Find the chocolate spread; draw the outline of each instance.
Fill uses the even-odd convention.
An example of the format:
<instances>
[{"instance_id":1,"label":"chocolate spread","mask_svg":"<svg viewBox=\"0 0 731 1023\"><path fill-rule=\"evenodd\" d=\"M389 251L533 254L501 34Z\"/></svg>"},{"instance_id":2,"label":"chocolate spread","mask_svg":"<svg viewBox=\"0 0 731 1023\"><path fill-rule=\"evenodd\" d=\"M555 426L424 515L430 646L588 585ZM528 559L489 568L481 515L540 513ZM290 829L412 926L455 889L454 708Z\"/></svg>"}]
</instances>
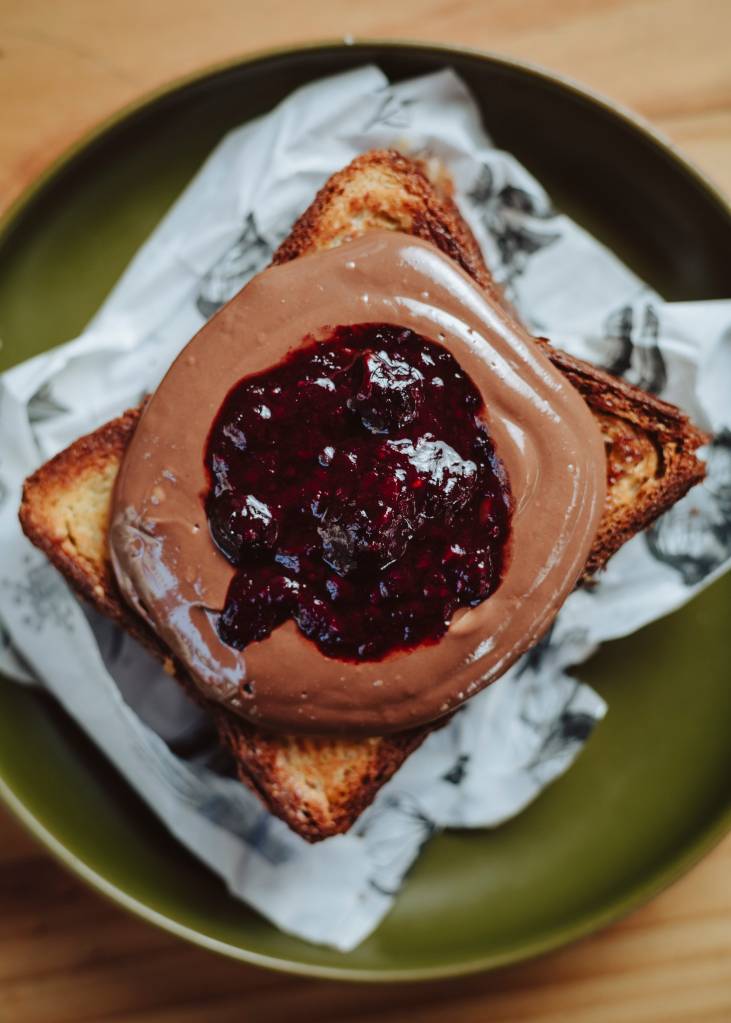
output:
<instances>
[{"instance_id":1,"label":"chocolate spread","mask_svg":"<svg viewBox=\"0 0 731 1023\"><path fill-rule=\"evenodd\" d=\"M117 481L110 533L113 565L123 593L184 665L204 695L263 728L294 733L378 735L397 731L438 719L498 677L541 636L581 574L602 512L605 489L605 460L602 439L586 404L510 315L446 257L428 243L389 231L375 231L335 249L308 255L258 275L196 335L179 356L146 407L124 459ZM203 502L208 489L204 455L211 425L234 383L277 364L302 341L328 337L335 326L370 322L399 325L445 346L476 385L484 401L484 416L492 443L507 472L513 502L511 556L497 591L476 607L458 610L440 641L359 664L326 656L288 619L268 636L238 651L218 638L217 623L235 570L213 543Z\"/></svg>"}]
</instances>

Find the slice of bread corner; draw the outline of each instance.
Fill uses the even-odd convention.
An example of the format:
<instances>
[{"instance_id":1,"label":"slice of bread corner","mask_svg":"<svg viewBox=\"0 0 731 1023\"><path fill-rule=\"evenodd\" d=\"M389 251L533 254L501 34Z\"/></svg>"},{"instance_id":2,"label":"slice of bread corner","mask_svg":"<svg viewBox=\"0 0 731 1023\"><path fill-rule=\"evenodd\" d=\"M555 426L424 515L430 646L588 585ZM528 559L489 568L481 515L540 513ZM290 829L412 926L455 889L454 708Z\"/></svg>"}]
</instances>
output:
<instances>
[{"instance_id":1,"label":"slice of bread corner","mask_svg":"<svg viewBox=\"0 0 731 1023\"><path fill-rule=\"evenodd\" d=\"M185 672L145 623L122 600L110 565L107 537L113 487L121 460L140 413L136 408L79 440L37 470L26 482L19 515L24 532L62 573L75 591L150 648L195 700L201 699ZM257 793L269 810L311 843L348 830L379 789L439 723L392 736L354 739L267 734L213 704L208 704L222 741L233 753L241 780ZM554 349L541 339L544 350L582 395L593 412L605 440L608 464L608 490L604 514L588 561L585 579L595 573L624 542L651 522L704 477L704 465L693 452L708 439L679 410ZM498 295L473 236L447 192L431 184L419 165L392 151L369 151L329 180L274 256L273 263L286 262L312 250L333 247L374 227L398 230L428 240L453 259L483 287Z\"/></svg>"}]
</instances>

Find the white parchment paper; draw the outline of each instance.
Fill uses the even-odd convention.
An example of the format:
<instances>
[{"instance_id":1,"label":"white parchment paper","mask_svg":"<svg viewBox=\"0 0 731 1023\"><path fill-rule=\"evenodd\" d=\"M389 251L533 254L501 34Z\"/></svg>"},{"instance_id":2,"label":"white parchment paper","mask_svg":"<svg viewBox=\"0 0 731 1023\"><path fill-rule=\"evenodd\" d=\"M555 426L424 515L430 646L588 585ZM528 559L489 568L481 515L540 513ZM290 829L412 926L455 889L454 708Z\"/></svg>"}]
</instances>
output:
<instances>
[{"instance_id":1,"label":"white parchment paper","mask_svg":"<svg viewBox=\"0 0 731 1023\"><path fill-rule=\"evenodd\" d=\"M41 685L51 691L176 837L225 881L231 892L288 932L347 952L365 938L384 917L424 841L442 827L492 827L516 814L570 765L606 709L598 695L566 673L605 639L626 634L688 600L729 565L731 531L731 302L665 304L603 247L555 209L538 183L509 155L492 147L467 88L450 70L390 87L379 69L367 67L299 89L269 115L233 131L224 139L138 254L87 329L76 340L9 370L0 380L0 668L21 684ZM445 164L454 178L459 205L478 237L489 264L528 324L561 346L681 405L716 437L707 451L710 479L613 558L597 586L571 595L548 637L498 682L474 699L410 758L349 833L310 847L267 813L244 787L220 770L222 759L206 718L139 648L115 627L79 606L60 577L21 535L16 517L22 481L36 466L80 435L140 400L156 384L178 351L209 316L263 266L325 179L360 152L389 145Z\"/></svg>"}]
</instances>

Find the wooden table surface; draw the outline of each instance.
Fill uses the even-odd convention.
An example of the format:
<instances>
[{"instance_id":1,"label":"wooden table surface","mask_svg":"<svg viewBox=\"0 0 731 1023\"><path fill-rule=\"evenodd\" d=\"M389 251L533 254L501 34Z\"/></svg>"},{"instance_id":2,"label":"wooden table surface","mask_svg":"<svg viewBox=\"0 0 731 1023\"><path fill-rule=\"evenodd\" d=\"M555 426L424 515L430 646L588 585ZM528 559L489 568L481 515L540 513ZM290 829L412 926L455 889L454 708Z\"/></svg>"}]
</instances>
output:
<instances>
[{"instance_id":1,"label":"wooden table surface","mask_svg":"<svg viewBox=\"0 0 731 1023\"><path fill-rule=\"evenodd\" d=\"M0 1020L15 1023L74 1023L110 1020L143 1023L215 1023L227 1021L417 1021L569 1023L689 1023L731 1021L731 836L671 890L620 924L573 947L530 964L471 979L434 984L363 987L287 978L224 960L187 945L135 919L83 888L0 810ZM206 65L264 47L345 35L421 39L482 47L535 62L571 76L642 112L681 147L731 194L731 3L727 0L499 0L481 4L467 0L375 0L357 4L320 0L305 3L171 0L0 0L0 205L8 204L43 167L96 121L156 86Z\"/></svg>"}]
</instances>

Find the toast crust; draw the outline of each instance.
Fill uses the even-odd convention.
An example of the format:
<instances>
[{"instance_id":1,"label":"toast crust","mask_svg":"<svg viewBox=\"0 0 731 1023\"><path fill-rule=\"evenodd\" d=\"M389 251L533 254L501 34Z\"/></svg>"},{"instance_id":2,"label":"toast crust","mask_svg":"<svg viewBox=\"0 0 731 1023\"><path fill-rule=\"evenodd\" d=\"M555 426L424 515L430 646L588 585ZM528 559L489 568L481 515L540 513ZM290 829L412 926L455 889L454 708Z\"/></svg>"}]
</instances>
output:
<instances>
[{"instance_id":1,"label":"toast crust","mask_svg":"<svg viewBox=\"0 0 731 1023\"><path fill-rule=\"evenodd\" d=\"M257 793L269 810L311 843L348 830L383 785L441 721L394 735L362 739L267 734L204 698L150 627L122 599L110 564L107 536L114 481L142 408L133 409L72 444L26 479L20 511L21 525L28 538L48 556L77 593L143 643L181 683L193 699L209 708L223 744L233 753L241 780ZM693 452L708 439L680 410L553 348L544 338L537 342L577 389L592 410L606 443L609 485L604 511L583 578L588 581L628 539L664 512L706 474L704 465ZM391 151L375 151L362 155L328 181L272 258L280 264L320 248L332 247L375 227L399 230L428 240L457 262L479 284L499 298L475 240L449 194L432 186L418 165Z\"/></svg>"},{"instance_id":2,"label":"toast crust","mask_svg":"<svg viewBox=\"0 0 731 1023\"><path fill-rule=\"evenodd\" d=\"M556 368L564 374L588 404L604 437L607 460L607 491L604 510L582 579L586 582L633 536L643 530L681 498L690 488L703 480L706 474L705 464L694 453L710 440L680 409L553 347L547 339L536 339Z\"/></svg>"},{"instance_id":3,"label":"toast crust","mask_svg":"<svg viewBox=\"0 0 731 1023\"><path fill-rule=\"evenodd\" d=\"M419 164L392 150L373 150L361 155L327 181L310 205L295 223L290 233L273 255L272 266L285 263L313 251L332 248L373 229L400 231L431 243L460 266L486 291L499 298L499 291L484 262L479 245L442 180L438 185L430 181Z\"/></svg>"},{"instance_id":4,"label":"toast crust","mask_svg":"<svg viewBox=\"0 0 731 1023\"><path fill-rule=\"evenodd\" d=\"M129 628L130 618L127 606L121 598L112 569L107 540L113 488L122 458L139 419L142 407L126 411L120 416L81 438L41 466L25 480L19 515L22 528L29 540L42 551L78 593L99 611L124 627Z\"/></svg>"}]
</instances>

